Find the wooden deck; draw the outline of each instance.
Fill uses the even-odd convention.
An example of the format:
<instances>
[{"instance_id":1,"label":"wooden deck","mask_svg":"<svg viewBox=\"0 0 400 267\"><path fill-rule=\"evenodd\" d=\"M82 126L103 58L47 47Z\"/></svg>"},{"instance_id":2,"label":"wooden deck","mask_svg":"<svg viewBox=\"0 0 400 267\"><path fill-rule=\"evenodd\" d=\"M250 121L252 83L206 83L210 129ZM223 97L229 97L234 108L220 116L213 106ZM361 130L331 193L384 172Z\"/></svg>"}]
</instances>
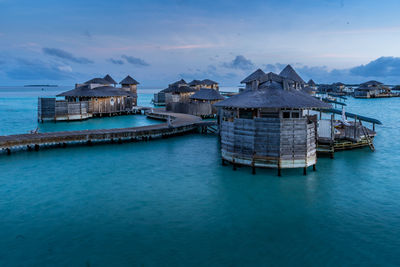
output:
<instances>
[{"instance_id":1,"label":"wooden deck","mask_svg":"<svg viewBox=\"0 0 400 267\"><path fill-rule=\"evenodd\" d=\"M83 144L92 145L101 142L115 142L120 143L130 141L146 141L155 138L163 138L171 136L180 135L205 129L203 127L215 126L217 122L211 121L203 121L198 117L186 114L172 113L156 110L157 111L147 113L147 117L155 119L166 120L170 117L170 123L162 123L155 125L127 128L90 130L72 131L26 134L11 135L5 136L0 136L0 149L10 154L12 150L19 150L24 149L37 151L41 146L52 147L64 147L68 144Z\"/></svg>"}]
</instances>

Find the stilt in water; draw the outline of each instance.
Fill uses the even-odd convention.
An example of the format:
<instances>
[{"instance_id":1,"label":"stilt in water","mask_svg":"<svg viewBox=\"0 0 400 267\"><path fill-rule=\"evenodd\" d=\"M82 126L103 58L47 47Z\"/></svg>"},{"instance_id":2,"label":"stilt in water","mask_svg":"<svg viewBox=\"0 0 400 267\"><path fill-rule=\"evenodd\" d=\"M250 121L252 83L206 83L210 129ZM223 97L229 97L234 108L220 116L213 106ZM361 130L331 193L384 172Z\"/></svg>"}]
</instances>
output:
<instances>
[{"instance_id":1,"label":"stilt in water","mask_svg":"<svg viewBox=\"0 0 400 267\"><path fill-rule=\"evenodd\" d=\"M233 170L236 171L236 164L234 159L233 162Z\"/></svg>"},{"instance_id":2,"label":"stilt in water","mask_svg":"<svg viewBox=\"0 0 400 267\"><path fill-rule=\"evenodd\" d=\"M307 175L307 167L304 167L303 170L303 175Z\"/></svg>"},{"instance_id":3,"label":"stilt in water","mask_svg":"<svg viewBox=\"0 0 400 267\"><path fill-rule=\"evenodd\" d=\"M313 166L313 170L315 173L316 169L316 164L314 164Z\"/></svg>"},{"instance_id":4,"label":"stilt in water","mask_svg":"<svg viewBox=\"0 0 400 267\"><path fill-rule=\"evenodd\" d=\"M10 148L6 148L7 154L7 155L11 155L11 151Z\"/></svg>"},{"instance_id":5,"label":"stilt in water","mask_svg":"<svg viewBox=\"0 0 400 267\"><path fill-rule=\"evenodd\" d=\"M35 151L39 151L39 145L37 144L36 143L34 147Z\"/></svg>"},{"instance_id":6,"label":"stilt in water","mask_svg":"<svg viewBox=\"0 0 400 267\"><path fill-rule=\"evenodd\" d=\"M278 167L278 176L281 177L281 169L282 168Z\"/></svg>"}]
</instances>

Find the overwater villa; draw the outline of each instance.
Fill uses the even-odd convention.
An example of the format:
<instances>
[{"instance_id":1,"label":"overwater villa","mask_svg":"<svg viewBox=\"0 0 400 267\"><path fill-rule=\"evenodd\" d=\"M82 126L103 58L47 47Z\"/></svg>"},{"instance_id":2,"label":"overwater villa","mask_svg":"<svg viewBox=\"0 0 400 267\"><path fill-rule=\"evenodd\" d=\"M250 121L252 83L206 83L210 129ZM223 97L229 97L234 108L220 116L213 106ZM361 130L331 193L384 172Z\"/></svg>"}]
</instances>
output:
<instances>
[{"instance_id":1,"label":"overwater villa","mask_svg":"<svg viewBox=\"0 0 400 267\"><path fill-rule=\"evenodd\" d=\"M304 168L304 174L309 166L315 167L317 159L317 152L328 153L333 157L334 151L366 146L370 146L373 150L373 138L375 134L375 124L382 124L377 120L334 109L331 105L305 93L299 78L297 86L292 80L273 73L263 74L258 70L244 80L251 88L214 105L219 108L219 125L221 140L221 151L223 163L230 162L233 166L240 165L252 166L254 172L256 167L278 168L279 176L282 168ZM369 129L362 125L362 121L373 124L373 130ZM332 114L329 119L323 118L322 113ZM342 114L341 120L335 119L335 114ZM347 121L347 117L354 118L354 122Z\"/></svg>"},{"instance_id":2,"label":"overwater villa","mask_svg":"<svg viewBox=\"0 0 400 267\"><path fill-rule=\"evenodd\" d=\"M237 165L245 165L253 167L261 167L278 168L278 175L283 168L304 168L305 173L308 166L315 166L317 160L316 147L316 116L312 117L307 115L307 111L313 109L330 109L331 105L323 102L297 89L298 85L294 84L289 80L279 75L270 75L266 74L257 87L243 92L216 104L216 106L221 108L219 116L220 126L222 160Z\"/></svg>"},{"instance_id":3,"label":"overwater villa","mask_svg":"<svg viewBox=\"0 0 400 267\"><path fill-rule=\"evenodd\" d=\"M390 88L386 86L382 83L377 81L372 80L365 83L361 84L358 88L354 89L354 97L357 98L377 98L390 97L392 96Z\"/></svg>"},{"instance_id":4,"label":"overwater villa","mask_svg":"<svg viewBox=\"0 0 400 267\"><path fill-rule=\"evenodd\" d=\"M327 84L322 84L318 86L318 93L323 94L328 94L334 96L344 96L348 94L348 91L346 91L346 86L345 84L340 82L335 82L337 83Z\"/></svg>"},{"instance_id":5,"label":"overwater villa","mask_svg":"<svg viewBox=\"0 0 400 267\"><path fill-rule=\"evenodd\" d=\"M202 88L211 89L218 91L219 89L219 84L216 82L209 79L199 80L194 80L189 83L182 79L169 85L168 88L162 90L154 95L153 103L157 106L164 106L171 102L180 102L188 100L190 95L194 93Z\"/></svg>"},{"instance_id":6,"label":"overwater villa","mask_svg":"<svg viewBox=\"0 0 400 267\"><path fill-rule=\"evenodd\" d=\"M94 78L82 84L76 84L75 89L61 93L56 97L64 97L63 101L55 98L39 98L38 103L38 121L60 121L81 120L95 117L120 115L134 113L133 109L137 104L137 86L139 83L129 75L120 82L121 87L116 87L116 83L111 76L107 75L103 78Z\"/></svg>"},{"instance_id":7,"label":"overwater villa","mask_svg":"<svg viewBox=\"0 0 400 267\"><path fill-rule=\"evenodd\" d=\"M177 102L171 102L167 104L166 109L173 112L179 113L183 113L202 117L203 118L208 118L213 117L217 114L217 109L213 106L220 101L225 99L219 92L213 89L206 88L202 88L196 92L189 97L189 99L181 100Z\"/></svg>"},{"instance_id":8,"label":"overwater villa","mask_svg":"<svg viewBox=\"0 0 400 267\"><path fill-rule=\"evenodd\" d=\"M302 78L296 72L291 65L287 65L280 73L279 76L285 78L287 83L291 86L297 89L305 88L306 84ZM255 89L258 88L259 84L263 82L263 77L264 79L266 74L262 69L258 69L255 71L243 80L242 79L241 83L246 85L245 90ZM270 72L269 75L277 75L277 74Z\"/></svg>"},{"instance_id":9,"label":"overwater villa","mask_svg":"<svg viewBox=\"0 0 400 267\"><path fill-rule=\"evenodd\" d=\"M218 82L216 82L212 80L208 79L203 79L205 80L195 80L191 81L188 85L193 88L197 90L200 90L201 88L205 88L217 90L217 91L219 90L219 86Z\"/></svg>"}]
</instances>

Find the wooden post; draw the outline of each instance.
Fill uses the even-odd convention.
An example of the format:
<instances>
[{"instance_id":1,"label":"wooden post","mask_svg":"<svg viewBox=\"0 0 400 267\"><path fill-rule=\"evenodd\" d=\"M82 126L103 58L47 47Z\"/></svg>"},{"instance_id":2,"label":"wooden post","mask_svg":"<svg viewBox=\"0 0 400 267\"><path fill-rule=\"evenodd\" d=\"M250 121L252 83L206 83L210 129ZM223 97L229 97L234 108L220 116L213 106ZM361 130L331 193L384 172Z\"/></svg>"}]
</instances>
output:
<instances>
[{"instance_id":1,"label":"wooden post","mask_svg":"<svg viewBox=\"0 0 400 267\"><path fill-rule=\"evenodd\" d=\"M354 138L356 142L357 140L356 134L357 132L357 115L355 115L354 128Z\"/></svg>"},{"instance_id":2,"label":"wooden post","mask_svg":"<svg viewBox=\"0 0 400 267\"><path fill-rule=\"evenodd\" d=\"M278 176L281 177L281 169L282 168L278 167Z\"/></svg>"},{"instance_id":3,"label":"wooden post","mask_svg":"<svg viewBox=\"0 0 400 267\"><path fill-rule=\"evenodd\" d=\"M314 164L313 166L313 170L315 173L316 169L316 164Z\"/></svg>"},{"instance_id":4,"label":"wooden post","mask_svg":"<svg viewBox=\"0 0 400 267\"><path fill-rule=\"evenodd\" d=\"M304 167L303 170L303 175L307 175L307 167Z\"/></svg>"}]
</instances>

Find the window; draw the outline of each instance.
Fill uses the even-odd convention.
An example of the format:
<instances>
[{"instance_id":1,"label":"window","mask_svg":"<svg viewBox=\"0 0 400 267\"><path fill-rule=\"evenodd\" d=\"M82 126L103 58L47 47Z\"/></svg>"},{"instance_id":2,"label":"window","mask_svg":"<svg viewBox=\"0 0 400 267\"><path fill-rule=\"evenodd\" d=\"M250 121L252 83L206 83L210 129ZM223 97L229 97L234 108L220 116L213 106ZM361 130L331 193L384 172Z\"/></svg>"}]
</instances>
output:
<instances>
[{"instance_id":1,"label":"window","mask_svg":"<svg viewBox=\"0 0 400 267\"><path fill-rule=\"evenodd\" d=\"M290 112L283 112L283 118L290 118Z\"/></svg>"},{"instance_id":2,"label":"window","mask_svg":"<svg viewBox=\"0 0 400 267\"><path fill-rule=\"evenodd\" d=\"M300 113L298 112L292 112L292 118L299 118L300 117Z\"/></svg>"},{"instance_id":3,"label":"window","mask_svg":"<svg viewBox=\"0 0 400 267\"><path fill-rule=\"evenodd\" d=\"M248 119L253 119L253 111L249 110L240 110L239 113L239 118Z\"/></svg>"}]
</instances>

